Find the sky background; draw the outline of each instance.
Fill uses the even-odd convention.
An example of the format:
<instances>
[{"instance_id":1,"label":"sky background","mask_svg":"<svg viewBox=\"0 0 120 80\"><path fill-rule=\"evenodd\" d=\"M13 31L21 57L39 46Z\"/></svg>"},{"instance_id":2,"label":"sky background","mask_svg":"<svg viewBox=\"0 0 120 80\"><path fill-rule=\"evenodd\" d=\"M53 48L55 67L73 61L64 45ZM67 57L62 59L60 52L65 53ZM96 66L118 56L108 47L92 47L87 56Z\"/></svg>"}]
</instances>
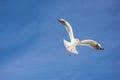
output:
<instances>
[{"instance_id":1,"label":"sky background","mask_svg":"<svg viewBox=\"0 0 120 80\"><path fill-rule=\"evenodd\" d=\"M120 35L119 37L120 31L120 0L0 0L0 80L120 80ZM74 36L82 40L87 39L92 39L96 40L104 47L105 51L100 51L92 49L88 47L84 47L78 46L77 48L79 55L73 55L69 57L68 52L64 52L65 46L64 48L63 39L65 39L69 41L69 37L64 27L56 19L63 18L69 22L73 26Z\"/></svg>"}]
</instances>

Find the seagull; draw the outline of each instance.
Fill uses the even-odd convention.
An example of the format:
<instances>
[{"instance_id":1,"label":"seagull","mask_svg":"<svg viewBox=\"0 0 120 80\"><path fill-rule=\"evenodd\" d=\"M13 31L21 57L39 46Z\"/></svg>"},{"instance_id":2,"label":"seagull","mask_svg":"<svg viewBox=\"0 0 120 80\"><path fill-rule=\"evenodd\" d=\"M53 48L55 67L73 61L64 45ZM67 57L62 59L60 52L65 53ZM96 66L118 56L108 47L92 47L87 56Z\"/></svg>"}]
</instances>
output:
<instances>
[{"instance_id":1,"label":"seagull","mask_svg":"<svg viewBox=\"0 0 120 80\"><path fill-rule=\"evenodd\" d=\"M76 46L80 45L81 46L88 46L97 50L104 50L104 49L97 41L89 39L85 40L80 40L76 38L74 38L73 29L72 31L72 26L69 24L71 23L69 23L65 20L62 18L57 20L60 22L63 26L64 24L64 26L66 29L70 38L70 42L64 39L63 41L66 48L70 53L69 55L73 54L71 53L75 54L79 54L77 50L76 51Z\"/></svg>"}]
</instances>

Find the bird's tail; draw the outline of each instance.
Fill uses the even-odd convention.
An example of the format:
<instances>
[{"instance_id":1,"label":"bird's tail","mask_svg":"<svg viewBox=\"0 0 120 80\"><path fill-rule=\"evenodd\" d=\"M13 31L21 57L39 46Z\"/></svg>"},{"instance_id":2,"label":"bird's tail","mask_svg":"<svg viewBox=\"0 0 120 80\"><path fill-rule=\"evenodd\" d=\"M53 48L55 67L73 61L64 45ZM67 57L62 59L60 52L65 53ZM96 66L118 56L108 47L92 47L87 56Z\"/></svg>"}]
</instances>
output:
<instances>
[{"instance_id":1,"label":"bird's tail","mask_svg":"<svg viewBox=\"0 0 120 80\"><path fill-rule=\"evenodd\" d=\"M75 45L74 47L69 46L70 44L71 43L65 40L63 40L64 42L64 44L67 50L75 54L78 54L78 50L77 52ZM72 51L71 49L72 47ZM68 47L69 47L69 48L68 49Z\"/></svg>"},{"instance_id":2,"label":"bird's tail","mask_svg":"<svg viewBox=\"0 0 120 80\"><path fill-rule=\"evenodd\" d=\"M65 47L67 48L69 46L69 42L65 40L63 40L64 42Z\"/></svg>"}]
</instances>

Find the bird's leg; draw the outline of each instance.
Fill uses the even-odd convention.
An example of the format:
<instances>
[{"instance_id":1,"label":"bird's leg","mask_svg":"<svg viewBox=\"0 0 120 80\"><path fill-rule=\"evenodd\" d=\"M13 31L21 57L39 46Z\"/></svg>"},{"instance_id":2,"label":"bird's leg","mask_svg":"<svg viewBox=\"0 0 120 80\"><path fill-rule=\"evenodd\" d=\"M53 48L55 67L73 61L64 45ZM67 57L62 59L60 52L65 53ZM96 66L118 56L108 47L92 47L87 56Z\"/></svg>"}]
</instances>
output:
<instances>
[{"instance_id":1,"label":"bird's leg","mask_svg":"<svg viewBox=\"0 0 120 80\"><path fill-rule=\"evenodd\" d=\"M66 48L65 47L64 52L66 52Z\"/></svg>"},{"instance_id":2,"label":"bird's leg","mask_svg":"<svg viewBox=\"0 0 120 80\"><path fill-rule=\"evenodd\" d=\"M64 51L65 52L68 50L65 48ZM69 46L66 47L69 48Z\"/></svg>"},{"instance_id":3,"label":"bird's leg","mask_svg":"<svg viewBox=\"0 0 120 80\"><path fill-rule=\"evenodd\" d=\"M66 47L69 48L69 46Z\"/></svg>"},{"instance_id":4,"label":"bird's leg","mask_svg":"<svg viewBox=\"0 0 120 80\"><path fill-rule=\"evenodd\" d=\"M71 53L70 52L68 56L71 56L73 54Z\"/></svg>"},{"instance_id":5,"label":"bird's leg","mask_svg":"<svg viewBox=\"0 0 120 80\"><path fill-rule=\"evenodd\" d=\"M73 53L69 52L69 56L73 55L71 54ZM72 49L71 50L72 52Z\"/></svg>"}]
</instances>

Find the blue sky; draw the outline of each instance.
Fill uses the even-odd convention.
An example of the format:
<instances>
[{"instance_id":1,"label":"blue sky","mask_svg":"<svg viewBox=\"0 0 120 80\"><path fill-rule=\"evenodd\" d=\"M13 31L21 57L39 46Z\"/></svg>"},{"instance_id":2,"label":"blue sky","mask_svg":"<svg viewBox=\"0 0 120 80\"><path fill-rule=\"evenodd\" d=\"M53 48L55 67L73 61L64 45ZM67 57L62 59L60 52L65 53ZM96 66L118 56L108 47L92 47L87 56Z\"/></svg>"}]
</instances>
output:
<instances>
[{"instance_id":1,"label":"blue sky","mask_svg":"<svg viewBox=\"0 0 120 80\"><path fill-rule=\"evenodd\" d=\"M120 80L120 53L119 49L120 45L120 36L119 38L120 30L120 0L0 0L0 80ZM83 47L79 46L77 49L80 55L73 55L70 57L67 55L69 54L64 52L64 48L63 39L69 40L68 34L63 26L56 19L63 18L70 22L70 24L73 26L74 36L82 40L85 39L92 39L96 40L101 43L105 50L103 51L99 51L92 49L88 47Z\"/></svg>"}]
</instances>

